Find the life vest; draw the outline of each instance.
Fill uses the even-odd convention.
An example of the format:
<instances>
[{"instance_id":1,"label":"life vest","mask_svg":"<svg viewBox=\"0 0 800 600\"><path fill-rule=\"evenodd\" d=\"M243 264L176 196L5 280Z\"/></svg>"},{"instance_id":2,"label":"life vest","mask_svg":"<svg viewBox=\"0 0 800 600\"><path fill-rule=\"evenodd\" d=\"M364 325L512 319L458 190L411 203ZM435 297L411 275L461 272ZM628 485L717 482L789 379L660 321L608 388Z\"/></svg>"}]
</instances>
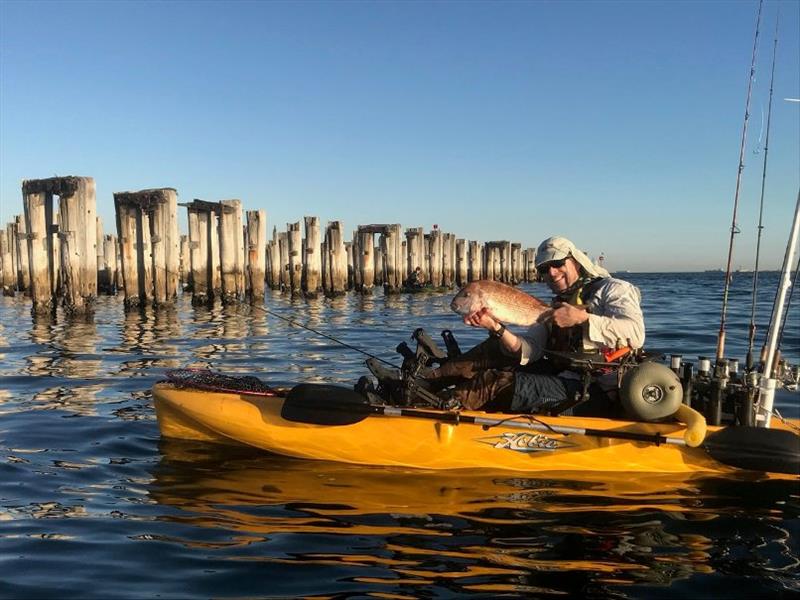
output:
<instances>
[{"instance_id":1,"label":"life vest","mask_svg":"<svg viewBox=\"0 0 800 600\"><path fill-rule=\"evenodd\" d=\"M547 344L547 350L566 352L585 352L583 345L583 325L578 325L564 328L552 323ZM577 306L584 306L603 282L603 278L581 279L577 285L557 297L556 301Z\"/></svg>"}]
</instances>

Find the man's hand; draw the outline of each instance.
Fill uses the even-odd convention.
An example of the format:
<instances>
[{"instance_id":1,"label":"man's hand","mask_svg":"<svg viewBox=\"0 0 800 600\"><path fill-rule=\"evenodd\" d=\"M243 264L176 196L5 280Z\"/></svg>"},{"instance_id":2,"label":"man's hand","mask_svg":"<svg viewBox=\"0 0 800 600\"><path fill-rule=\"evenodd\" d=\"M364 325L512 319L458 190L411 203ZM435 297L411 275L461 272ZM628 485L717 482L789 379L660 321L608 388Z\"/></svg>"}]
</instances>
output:
<instances>
[{"instance_id":1,"label":"man's hand","mask_svg":"<svg viewBox=\"0 0 800 600\"><path fill-rule=\"evenodd\" d=\"M562 328L566 328L581 324L587 321L589 317L589 313L584 308L565 303L557 303L550 316L551 321Z\"/></svg>"},{"instance_id":2,"label":"man's hand","mask_svg":"<svg viewBox=\"0 0 800 600\"><path fill-rule=\"evenodd\" d=\"M475 327L482 327L490 331L494 331L498 328L500 323L492 317L487 308L484 307L478 311L465 316L463 320L465 324Z\"/></svg>"}]
</instances>

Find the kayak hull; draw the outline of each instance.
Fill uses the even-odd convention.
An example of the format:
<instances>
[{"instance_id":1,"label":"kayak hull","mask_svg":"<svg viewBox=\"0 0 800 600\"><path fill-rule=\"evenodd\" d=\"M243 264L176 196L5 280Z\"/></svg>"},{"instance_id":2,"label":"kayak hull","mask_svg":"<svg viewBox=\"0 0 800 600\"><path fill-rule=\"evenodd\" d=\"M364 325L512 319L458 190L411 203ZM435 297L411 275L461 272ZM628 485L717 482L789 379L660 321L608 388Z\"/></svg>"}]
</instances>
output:
<instances>
[{"instance_id":1,"label":"kayak hull","mask_svg":"<svg viewBox=\"0 0 800 600\"><path fill-rule=\"evenodd\" d=\"M665 473L733 473L741 470L716 461L701 447L692 448L681 443L687 430L682 423L644 423L587 417L515 415L462 411L462 417L490 418L493 424L488 427L469 422L446 422L436 417L452 418L452 414L434 410L422 411L426 418L374 414L347 425L323 425L289 421L280 416L285 398L230 392L214 392L178 387L168 382L154 385L154 401L161 434L165 437L250 446L288 457L358 464L430 469L496 469L529 472L570 471ZM620 432L653 436L658 433L673 443L657 443L604 437ZM600 431L599 435L563 432L568 429ZM538 430L521 429L525 423L533 423ZM720 428L708 427L709 435Z\"/></svg>"}]
</instances>

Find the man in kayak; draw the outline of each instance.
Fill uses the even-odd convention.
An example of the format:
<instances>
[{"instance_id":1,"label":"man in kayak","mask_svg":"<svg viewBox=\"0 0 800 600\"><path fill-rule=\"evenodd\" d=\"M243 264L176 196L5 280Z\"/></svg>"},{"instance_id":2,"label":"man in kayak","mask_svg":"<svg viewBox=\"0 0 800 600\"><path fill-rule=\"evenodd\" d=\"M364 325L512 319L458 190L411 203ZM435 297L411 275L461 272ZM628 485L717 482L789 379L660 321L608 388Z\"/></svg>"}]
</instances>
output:
<instances>
[{"instance_id":1,"label":"man in kayak","mask_svg":"<svg viewBox=\"0 0 800 600\"><path fill-rule=\"evenodd\" d=\"M640 304L641 292L630 283L614 278L604 269L596 265L567 238L552 237L543 241L537 249L535 264L539 275L555 294L551 312L524 331L515 334L484 309L464 316L464 323L485 328L491 337L460 357L448 361L427 374L426 379L430 390L446 396L445 407L534 413L539 412L610 416L609 393L617 388L616 374L609 372L592 380L590 401L578 403L578 398L583 398L583 380L580 370L570 358L576 356L603 363L613 354L642 348L645 337L645 328Z\"/></svg>"}]
</instances>

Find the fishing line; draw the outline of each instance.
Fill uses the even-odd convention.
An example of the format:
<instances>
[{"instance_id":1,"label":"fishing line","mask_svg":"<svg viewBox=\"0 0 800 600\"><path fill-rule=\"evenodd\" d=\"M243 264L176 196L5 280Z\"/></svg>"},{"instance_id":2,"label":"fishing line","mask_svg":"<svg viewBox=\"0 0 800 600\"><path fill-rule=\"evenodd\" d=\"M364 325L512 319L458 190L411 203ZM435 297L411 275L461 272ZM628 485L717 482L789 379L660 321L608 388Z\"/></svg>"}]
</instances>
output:
<instances>
[{"instance_id":1,"label":"fishing line","mask_svg":"<svg viewBox=\"0 0 800 600\"><path fill-rule=\"evenodd\" d=\"M763 229L763 215L769 141L771 125L771 116L777 48L780 12L777 13L776 22L769 93L767 119L763 161L759 214L757 230L757 242L753 276L751 314L749 326L748 347L746 359L746 368L749 372L753 367L753 350L756 329L755 318L757 299L759 264L761 242Z\"/></svg>"},{"instance_id":2,"label":"fishing line","mask_svg":"<svg viewBox=\"0 0 800 600\"><path fill-rule=\"evenodd\" d=\"M262 306L254 304L250 304L251 307L261 310L265 313L283 320L291 324L316 334L357 352L379 361L394 368L401 368L392 363L340 340L334 337L298 322L292 319L285 317L267 309Z\"/></svg>"}]
</instances>

